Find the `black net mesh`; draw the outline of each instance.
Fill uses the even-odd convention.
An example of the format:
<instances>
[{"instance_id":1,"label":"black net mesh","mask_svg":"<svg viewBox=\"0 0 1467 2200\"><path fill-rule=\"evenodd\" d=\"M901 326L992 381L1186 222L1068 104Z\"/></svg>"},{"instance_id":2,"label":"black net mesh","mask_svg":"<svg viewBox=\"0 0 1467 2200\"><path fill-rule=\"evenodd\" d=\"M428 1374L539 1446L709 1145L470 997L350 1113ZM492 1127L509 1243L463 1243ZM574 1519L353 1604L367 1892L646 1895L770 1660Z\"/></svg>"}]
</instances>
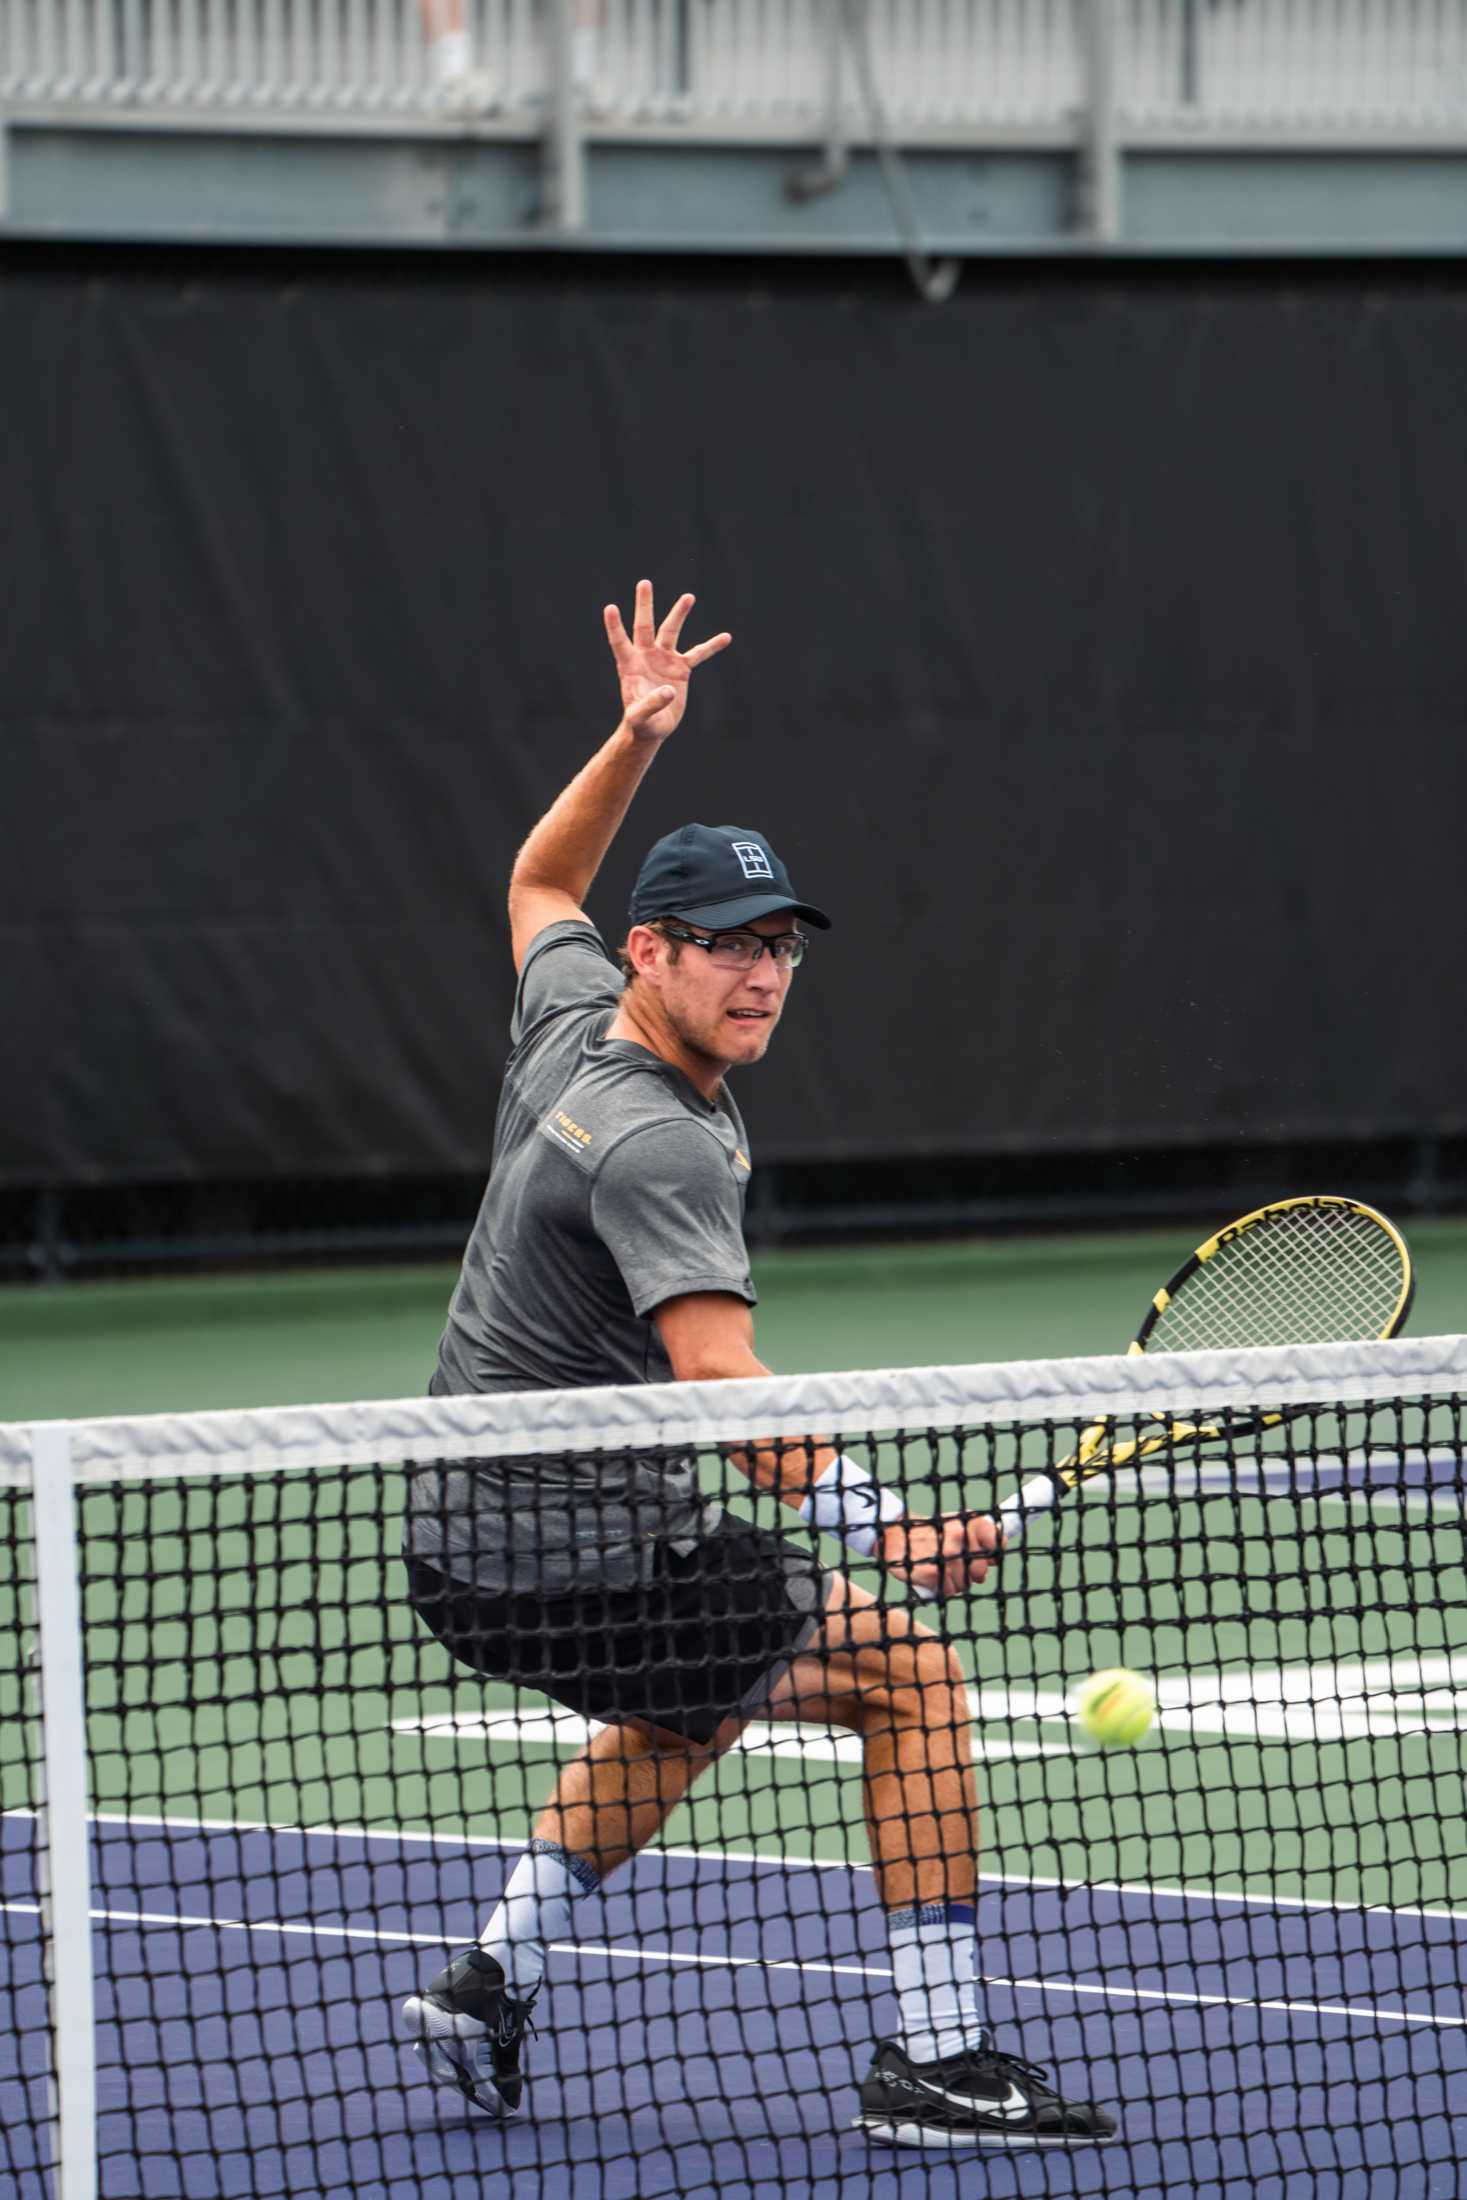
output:
<instances>
[{"instance_id":1,"label":"black net mesh","mask_svg":"<svg viewBox=\"0 0 1467 2200\"><path fill-rule=\"evenodd\" d=\"M1306 1411L1281 1428L1085 1485L967 1598L915 1607L894 1579L866 1566L858 1671L830 1650L824 1706L809 1696L810 1661L839 1633L797 1522L748 1490L721 1447L408 1469L394 1462L119 1480L79 1492L93 1846L101 2191L112 2196L400 2196L445 2189L538 2195L1027 2194L1457 2194L1467 2173L1467 1478L1457 1397ZM871 2072L878 2045L910 2031L887 1914L942 1884L962 1904L971 1792L982 1832L974 1924L982 2021L1063 2102L1115 2118L1115 2138L1036 2147L911 2116ZM575 1768L588 1741L601 1753L588 1803L601 1882L554 1914L514 2114L494 2085L493 2006L449 1986L448 2030L491 2112L423 2067L424 2006L489 1921L559 1779L569 1852L585 1862ZM924 1510L986 1507L1081 1436L1071 1423L826 1431ZM39 1948L26 1724L6 1717L6 1959L20 1993L0 2068L0 2177L35 2178ZM1112 1666L1150 1678L1159 1718L1137 1747L1098 1748L1073 1715L1077 1684ZM737 1681L795 1658L810 1716L719 1727ZM505 1495L546 1580L504 1582L504 1541L488 1527ZM635 1477L666 1469L699 1518L691 1538ZM658 1753L597 1714L650 1711L666 1739ZM22 1685L7 1604L0 1605L7 1715ZM448 1517L488 1487L478 1526L451 1552ZM986 2099L996 2113L1035 2096L1009 2074ZM621 1584L605 1582L604 1550L631 1552Z\"/></svg>"},{"instance_id":2,"label":"black net mesh","mask_svg":"<svg viewBox=\"0 0 1467 2200\"><path fill-rule=\"evenodd\" d=\"M3 1801L0 1859L0 1998L9 2018L0 2028L0 2191L37 2191L55 2153L50 2084L53 2065L42 1912L44 1877L39 1842L43 1791L40 1757L41 1730L34 1658L31 1500L14 1489L0 1488L0 1797Z\"/></svg>"}]
</instances>

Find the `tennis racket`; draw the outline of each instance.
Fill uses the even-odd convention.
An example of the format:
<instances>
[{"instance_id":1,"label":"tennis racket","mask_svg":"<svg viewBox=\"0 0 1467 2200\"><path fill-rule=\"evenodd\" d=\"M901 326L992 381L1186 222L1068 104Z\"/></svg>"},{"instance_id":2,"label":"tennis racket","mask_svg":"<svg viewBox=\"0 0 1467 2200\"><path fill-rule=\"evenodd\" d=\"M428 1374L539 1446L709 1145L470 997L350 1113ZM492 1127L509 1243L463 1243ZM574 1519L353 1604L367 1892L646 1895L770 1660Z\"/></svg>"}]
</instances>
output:
<instances>
[{"instance_id":1,"label":"tennis racket","mask_svg":"<svg viewBox=\"0 0 1467 2200\"><path fill-rule=\"evenodd\" d=\"M1203 1243L1156 1294L1128 1351L1130 1355L1391 1338L1405 1326L1414 1293L1413 1267L1406 1243L1389 1219L1359 1202L1330 1194L1276 1201L1242 1217ZM1052 1507L1081 1482L1181 1446L1190 1450L1282 1425L1291 1416L1289 1409L1229 1414L1225 1422L1184 1423L1153 1415L1162 1426L1153 1434L1117 1439L1114 1420L1100 1420L1084 1430L1076 1452L1027 1481L997 1512L1008 1549L1021 1541L1030 1518Z\"/></svg>"}]
</instances>

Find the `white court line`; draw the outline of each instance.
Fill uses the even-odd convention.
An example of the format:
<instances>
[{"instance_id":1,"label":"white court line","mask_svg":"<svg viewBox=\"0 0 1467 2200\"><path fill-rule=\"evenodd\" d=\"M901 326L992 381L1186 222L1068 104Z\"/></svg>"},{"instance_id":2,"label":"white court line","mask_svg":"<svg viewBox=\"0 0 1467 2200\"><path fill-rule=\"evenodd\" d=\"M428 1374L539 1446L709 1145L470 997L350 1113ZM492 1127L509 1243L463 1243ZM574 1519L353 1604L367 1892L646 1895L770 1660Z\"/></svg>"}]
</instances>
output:
<instances>
[{"instance_id":1,"label":"white court line","mask_svg":"<svg viewBox=\"0 0 1467 2200\"><path fill-rule=\"evenodd\" d=\"M1327 1661L1161 1674L1156 1681L1160 1728L1195 1740L1236 1739L1257 1744L1365 1740L1384 1735L1428 1739L1467 1730L1467 1653L1442 1651L1333 1658ZM967 1689L979 1762L1088 1754L1064 1686L988 1681ZM415 1712L391 1720L391 1729L447 1745L581 1747L605 1729L600 1722L551 1701L523 1702ZM755 1721L749 1722L731 1748L756 1757L859 1766L863 1750L859 1737L813 1722ZM1006 1728L1031 1724L1064 1730L1064 1739L1018 1739Z\"/></svg>"},{"instance_id":2,"label":"white court line","mask_svg":"<svg viewBox=\"0 0 1467 2200\"><path fill-rule=\"evenodd\" d=\"M1059 1980L1017 1979L984 1974L982 1984L1042 1994L1208 2007L1215 2006L1311 2016L1332 2016L1361 2021L1467 2029L1467 2016L1445 2016L1417 2010L1387 2010L1371 2004L1332 2004L1169 1989L1147 1989ZM451 1945L440 1935L277 1921L247 1921L178 1914L100 1909L91 1911L92 1919L107 1922L391 1944L421 1944L443 1949ZM626 1949L595 1943L550 1943L549 1952L584 1959L589 1957L655 1964L790 1971L887 1978L894 1976L889 1967L646 1948ZM5 1902L0 1910L40 1916L38 1904Z\"/></svg>"},{"instance_id":3,"label":"white court line","mask_svg":"<svg viewBox=\"0 0 1467 2200\"><path fill-rule=\"evenodd\" d=\"M581 1747L605 1729L601 1723L565 1710L523 1711L489 1709L473 1712L416 1715L391 1721L392 1732L419 1733L429 1739L450 1743L543 1743L560 1747ZM840 1735L811 1725L805 1729L754 1720L730 1746L730 1752L766 1757L858 1765L863 1761L860 1737ZM1076 1754L1074 1741L1051 1742L980 1736L976 1746L980 1761Z\"/></svg>"},{"instance_id":4,"label":"white court line","mask_svg":"<svg viewBox=\"0 0 1467 2200\"><path fill-rule=\"evenodd\" d=\"M1048 1994L1101 1997L1124 2000L1249 2008L1261 2011L1329 2015L1379 2022L1415 2023L1440 2028L1467 2029L1467 2016L1441 2016L1430 2012L1386 2010L1370 2004L1331 2004L1190 1992L1178 1989L1145 1989L1062 1981L1004 1979L985 1976L983 1983Z\"/></svg>"},{"instance_id":5,"label":"white court line","mask_svg":"<svg viewBox=\"0 0 1467 2200\"><path fill-rule=\"evenodd\" d=\"M355 1928L311 1922L253 1921L198 1915L95 1908L89 1913L94 1921L310 1938L420 1945L446 1950L455 1945L440 1933L399 1932L378 1928ZM889 1967L834 1963L815 1959L793 1960L667 1950L625 1949L594 1943L549 1943L548 1952L576 1957L597 1956L635 1962L718 1967L760 1967L773 1970L816 1971L843 1975L892 1977ZM9 1901L0 1903L0 1911L40 1916L39 1904Z\"/></svg>"},{"instance_id":6,"label":"white court line","mask_svg":"<svg viewBox=\"0 0 1467 2200\"><path fill-rule=\"evenodd\" d=\"M1006 1872L980 1872L980 1884L1118 1894L1122 1897L1204 1902L1215 1906L1233 1903L1270 1910L1312 1910L1467 1924L1467 1910L1337 1901L1324 1898L1126 1882L1095 1881ZM334 1839L424 1845L462 1850L523 1850L529 1835L506 1836L435 1832L430 1830L327 1825L303 1827L288 1823L99 1813L91 1814L91 1824L207 1832L285 1834L304 1839ZM707 1864L731 1863L784 1871L819 1870L871 1874L870 1864L779 1852L742 1852L717 1849L653 1846L638 1852L637 1861L682 1860ZM6 1818L34 1820L38 1814L25 1806L0 1812L0 1823Z\"/></svg>"}]
</instances>

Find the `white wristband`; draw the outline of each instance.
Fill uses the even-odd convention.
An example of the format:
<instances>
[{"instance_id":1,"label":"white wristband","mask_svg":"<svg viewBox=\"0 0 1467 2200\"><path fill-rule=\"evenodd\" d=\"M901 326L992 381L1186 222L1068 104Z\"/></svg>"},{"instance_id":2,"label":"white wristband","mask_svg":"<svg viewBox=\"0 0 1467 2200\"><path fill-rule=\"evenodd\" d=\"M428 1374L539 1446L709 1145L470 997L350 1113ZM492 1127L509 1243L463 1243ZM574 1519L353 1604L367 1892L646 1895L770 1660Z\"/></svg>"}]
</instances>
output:
<instances>
[{"instance_id":1,"label":"white wristband","mask_svg":"<svg viewBox=\"0 0 1467 2200\"><path fill-rule=\"evenodd\" d=\"M879 1484L863 1467L845 1455L838 1455L817 1480L798 1509L803 1520L817 1531L835 1536L858 1555L869 1557L875 1552L885 1525L906 1515L906 1508L895 1492Z\"/></svg>"}]
</instances>

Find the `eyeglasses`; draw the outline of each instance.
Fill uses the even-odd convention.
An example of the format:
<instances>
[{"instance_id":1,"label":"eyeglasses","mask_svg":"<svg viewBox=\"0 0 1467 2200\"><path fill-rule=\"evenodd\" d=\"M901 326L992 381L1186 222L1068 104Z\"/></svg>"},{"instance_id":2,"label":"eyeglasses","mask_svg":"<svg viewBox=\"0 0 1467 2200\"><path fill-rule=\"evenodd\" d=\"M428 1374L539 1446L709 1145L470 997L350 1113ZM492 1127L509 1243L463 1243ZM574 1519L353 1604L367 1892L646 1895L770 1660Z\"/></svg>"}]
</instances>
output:
<instances>
[{"instance_id":1,"label":"eyeglasses","mask_svg":"<svg viewBox=\"0 0 1467 2200\"><path fill-rule=\"evenodd\" d=\"M731 969L753 968L766 950L776 968L797 968L802 961L807 943L806 936L795 931L767 937L751 931L739 930L702 934L664 919L659 928L668 938L704 949L716 966Z\"/></svg>"}]
</instances>

